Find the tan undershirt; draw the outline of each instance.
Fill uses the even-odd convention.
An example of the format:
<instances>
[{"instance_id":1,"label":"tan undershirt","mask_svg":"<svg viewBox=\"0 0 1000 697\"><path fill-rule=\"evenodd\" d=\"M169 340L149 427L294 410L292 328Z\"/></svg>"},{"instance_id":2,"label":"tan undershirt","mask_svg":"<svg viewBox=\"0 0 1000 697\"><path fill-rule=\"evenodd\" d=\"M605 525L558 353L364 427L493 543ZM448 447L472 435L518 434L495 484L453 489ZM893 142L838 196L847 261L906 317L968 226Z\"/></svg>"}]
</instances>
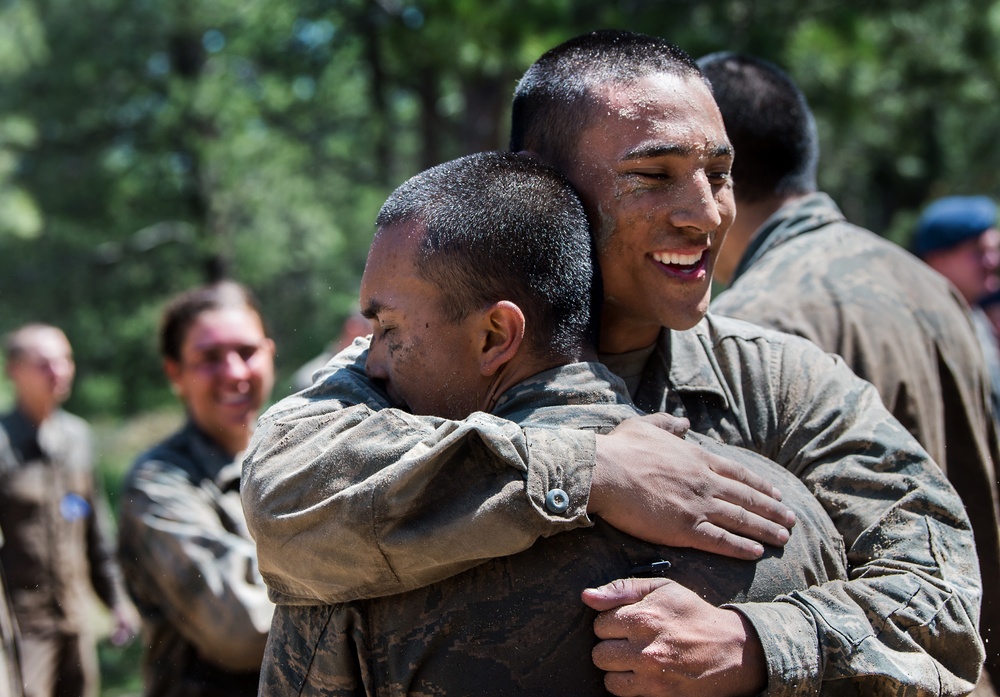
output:
<instances>
[{"instance_id":1,"label":"tan undershirt","mask_svg":"<svg viewBox=\"0 0 1000 697\"><path fill-rule=\"evenodd\" d=\"M599 354L599 360L614 373L625 381L630 397L634 399L639 386L644 368L655 348L655 343L647 347L628 352L617 354Z\"/></svg>"}]
</instances>

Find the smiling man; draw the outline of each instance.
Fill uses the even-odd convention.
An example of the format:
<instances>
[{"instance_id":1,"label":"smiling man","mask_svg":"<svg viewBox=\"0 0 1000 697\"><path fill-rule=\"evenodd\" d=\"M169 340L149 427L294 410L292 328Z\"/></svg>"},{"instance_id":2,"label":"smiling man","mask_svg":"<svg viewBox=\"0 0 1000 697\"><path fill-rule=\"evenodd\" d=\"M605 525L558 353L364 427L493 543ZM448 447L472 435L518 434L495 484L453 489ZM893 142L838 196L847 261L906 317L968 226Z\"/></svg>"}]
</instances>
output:
<instances>
[{"instance_id":1,"label":"smiling man","mask_svg":"<svg viewBox=\"0 0 1000 697\"><path fill-rule=\"evenodd\" d=\"M404 423L420 414L459 419L476 412L527 426L605 431L638 413L627 397L623 383L595 361L597 304L591 302L595 274L587 218L574 191L556 172L530 157L486 152L447 163L420 174L398 188L382 208L361 285L361 306L376 326L364 363L369 376L384 389L396 419ZM602 673L589 661L594 613L578 602L580 590L638 569L668 568L672 579L715 603L763 601L847 574L842 544L827 514L792 474L760 457L690 434L691 441L754 467L786 492L786 501L798 514L798 523L787 545L754 562L644 543L603 523L540 540L523 553L490 560L441 582L385 598L328 606L278 605L265 659L260 695L420 695L605 694ZM476 446L457 446L449 467L438 476L422 505L432 509L441 498L465 497L461 459L478 457ZM286 440L310 440L319 449L337 431L324 410L296 418ZM328 475L342 479L363 462L343 462ZM347 426L377 413L366 407L352 410ZM429 557L446 551L428 547Z\"/></svg>"},{"instance_id":2,"label":"smiling man","mask_svg":"<svg viewBox=\"0 0 1000 697\"><path fill-rule=\"evenodd\" d=\"M159 340L164 370L188 417L181 429L139 456L123 482L119 553L128 588L142 616L145 649L143 669L145 697L248 697L256 695L262 657L273 610L257 567L254 546L247 531L239 498L240 455L247 445L259 410L268 398L274 381L274 343L268 336L255 298L246 288L229 280L181 292L169 302L162 315Z\"/></svg>"},{"instance_id":3,"label":"smiling man","mask_svg":"<svg viewBox=\"0 0 1000 697\"><path fill-rule=\"evenodd\" d=\"M809 342L733 320L705 316L715 258L734 213L726 133L707 84L689 56L665 41L626 32L599 32L570 40L542 56L521 79L513 105L512 150L532 150L563 173L580 193L597 240L606 303L600 332L601 359L625 380L639 408L689 419L694 431L765 455L799 476L830 514L848 546L851 580L826 582L803 592L802 596L721 609L674 584L620 583L586 592L586 603L604 612L594 625L601 641L593 655L614 694L733 695L873 691L960 695L973 687L984 655L975 629L981 592L971 532L961 503L934 463L882 404L874 388ZM581 437L581 432L524 428L476 413L463 421L405 420L377 413L345 429L374 390L357 362L360 345L333 360L312 388L265 413L244 465L244 502L270 592L283 603L339 602L412 590L470 568L482 560L522 551L536 539L590 524L594 512L622 531L653 542L678 513L701 509L704 532L719 508L733 512L732 502L703 496L704 473L717 465L691 444L629 419L607 436ZM461 474L465 497L436 497L442 471ZM638 456L607 459L601 449L614 434L626 437ZM303 415L315 416L312 428L332 427L321 449L294 426ZM483 456L455 464L449 457L470 441ZM343 477L332 476L344 462L355 463Z\"/></svg>"}]
</instances>

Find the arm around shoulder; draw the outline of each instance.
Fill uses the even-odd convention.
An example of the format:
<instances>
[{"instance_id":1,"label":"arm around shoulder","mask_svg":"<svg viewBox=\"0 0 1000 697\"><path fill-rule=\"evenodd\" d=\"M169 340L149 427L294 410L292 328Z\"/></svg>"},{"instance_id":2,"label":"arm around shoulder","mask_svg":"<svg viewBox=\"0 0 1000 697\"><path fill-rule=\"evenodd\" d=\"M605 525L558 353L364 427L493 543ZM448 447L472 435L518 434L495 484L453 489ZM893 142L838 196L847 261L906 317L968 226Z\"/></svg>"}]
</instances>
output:
<instances>
[{"instance_id":1,"label":"arm around shoulder","mask_svg":"<svg viewBox=\"0 0 1000 697\"><path fill-rule=\"evenodd\" d=\"M313 388L275 404L261 419L243 463L242 497L249 529L257 543L261 571L276 602L292 604L325 604L399 593L452 576L485 560L522 551L542 536L590 524L586 511L594 460L594 434L566 429L521 429L517 424L479 412L460 422L417 416L389 407L384 395L365 377L362 341L329 363ZM552 504L550 493L556 489L566 493L566 506Z\"/></svg>"}]
</instances>

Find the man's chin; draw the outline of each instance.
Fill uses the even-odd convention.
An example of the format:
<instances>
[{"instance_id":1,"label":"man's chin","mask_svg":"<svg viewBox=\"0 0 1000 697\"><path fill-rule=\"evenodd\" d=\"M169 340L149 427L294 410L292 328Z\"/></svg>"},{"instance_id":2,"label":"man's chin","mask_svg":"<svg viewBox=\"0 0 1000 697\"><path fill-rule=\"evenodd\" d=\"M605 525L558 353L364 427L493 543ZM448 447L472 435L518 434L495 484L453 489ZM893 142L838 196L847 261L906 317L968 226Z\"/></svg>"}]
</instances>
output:
<instances>
[{"instance_id":1,"label":"man's chin","mask_svg":"<svg viewBox=\"0 0 1000 697\"><path fill-rule=\"evenodd\" d=\"M689 308L684 308L672 307L668 316L661 317L661 326L674 331L686 331L695 327L706 315L709 305L708 299Z\"/></svg>"}]
</instances>

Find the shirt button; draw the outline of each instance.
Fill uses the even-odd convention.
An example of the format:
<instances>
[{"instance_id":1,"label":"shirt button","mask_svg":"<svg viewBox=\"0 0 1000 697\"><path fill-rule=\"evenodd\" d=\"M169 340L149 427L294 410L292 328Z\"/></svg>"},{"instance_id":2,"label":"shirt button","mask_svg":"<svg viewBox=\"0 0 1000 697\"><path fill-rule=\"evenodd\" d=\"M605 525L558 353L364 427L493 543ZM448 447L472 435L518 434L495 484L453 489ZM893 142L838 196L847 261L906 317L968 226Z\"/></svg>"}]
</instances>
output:
<instances>
[{"instance_id":1,"label":"shirt button","mask_svg":"<svg viewBox=\"0 0 1000 697\"><path fill-rule=\"evenodd\" d=\"M569 496L565 491L559 488L555 488L548 492L545 501L546 508L551 512L557 514L561 514L567 511L569 507Z\"/></svg>"}]
</instances>

